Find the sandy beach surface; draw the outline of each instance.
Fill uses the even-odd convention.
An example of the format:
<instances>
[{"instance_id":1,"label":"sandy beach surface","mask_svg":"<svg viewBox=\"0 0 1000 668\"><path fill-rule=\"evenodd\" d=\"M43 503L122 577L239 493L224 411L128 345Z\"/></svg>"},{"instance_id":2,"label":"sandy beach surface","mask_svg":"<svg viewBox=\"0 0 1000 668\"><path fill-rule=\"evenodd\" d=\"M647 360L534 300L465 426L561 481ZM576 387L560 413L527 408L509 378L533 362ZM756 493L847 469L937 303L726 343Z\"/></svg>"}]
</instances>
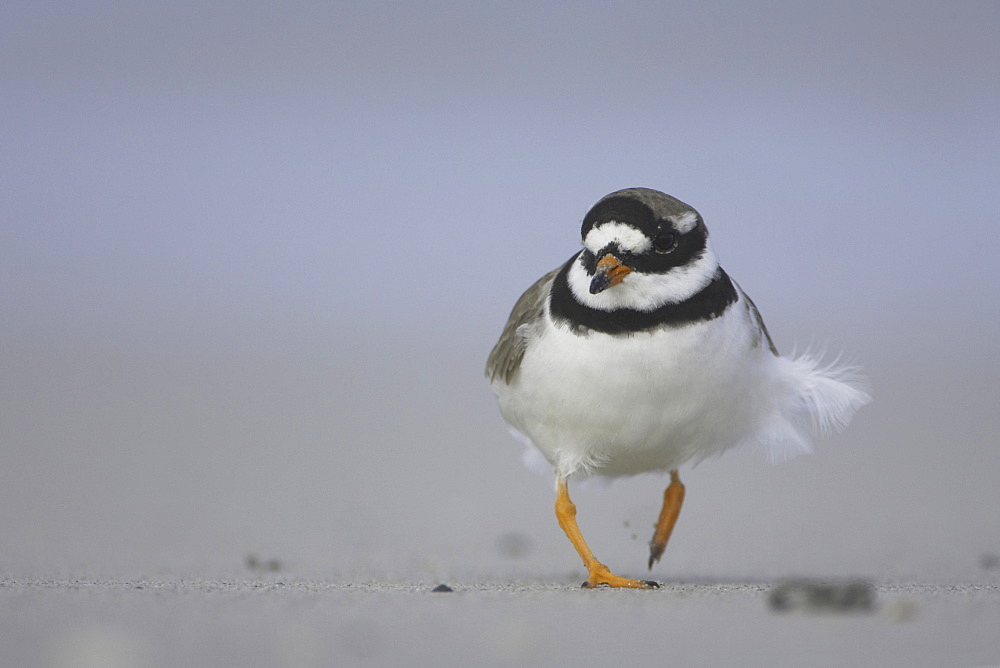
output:
<instances>
[{"instance_id":1,"label":"sandy beach surface","mask_svg":"<svg viewBox=\"0 0 1000 668\"><path fill-rule=\"evenodd\" d=\"M997 416L989 411L994 377L970 362L968 348L920 369L925 385L904 382L910 370L890 348L873 341L860 347L880 391L847 432L822 442L815 454L774 466L752 452L735 452L682 471L689 496L663 561L647 572L647 542L666 480L658 476L573 485L580 523L597 556L623 575L658 579L664 586L654 591L581 590L585 572L554 520L552 480L524 469L479 374L479 346L457 347L430 366L402 362L419 357L394 345L355 343L356 360L285 356L277 369L268 357L221 351L149 354L140 361L95 342L85 353L31 355L34 378L19 378L22 388L56 373L66 387L47 399L25 392L14 421L21 450L3 454L3 560L0 564L0 639L6 664L22 666L325 665L597 665L668 662L678 665L997 665L1000 657L1000 545L996 517L1000 499L990 455ZM861 610L773 609L769 598L775 586L795 576L842 584L859 579L874 584L874 606ZM347 388L360 367L381 379L376 389L324 394L331 376ZM953 387L974 381L984 392L930 396L924 387ZM377 421L370 410L373 394L394 419ZM75 378L89 381L86 393L74 390ZM267 376L268 390L245 379ZM141 389L151 374L156 392Z\"/></svg>"},{"instance_id":2,"label":"sandy beach surface","mask_svg":"<svg viewBox=\"0 0 1000 668\"><path fill-rule=\"evenodd\" d=\"M252 580L0 581L5 664L9 665L102 666L242 665L246 666L403 665L423 666L612 665L619 664L822 666L994 666L1000 656L1000 587L996 585L877 585L877 605L871 612L775 612L768 606L769 583L667 583L658 591L581 591L569 582L556 584L453 582L453 593L433 593L431 583L391 584L377 582L349 584L273 577Z\"/></svg>"}]
</instances>

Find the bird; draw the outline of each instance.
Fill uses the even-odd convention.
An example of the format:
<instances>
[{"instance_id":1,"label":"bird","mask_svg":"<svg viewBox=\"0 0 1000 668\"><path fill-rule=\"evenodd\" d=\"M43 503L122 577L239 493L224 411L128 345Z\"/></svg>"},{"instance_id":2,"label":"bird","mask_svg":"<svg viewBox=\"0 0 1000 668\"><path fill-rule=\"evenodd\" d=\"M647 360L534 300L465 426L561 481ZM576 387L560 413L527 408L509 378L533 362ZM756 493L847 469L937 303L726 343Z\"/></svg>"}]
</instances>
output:
<instances>
[{"instance_id":1,"label":"bird","mask_svg":"<svg viewBox=\"0 0 1000 668\"><path fill-rule=\"evenodd\" d=\"M571 476L617 478L652 472L670 475L649 549L648 569L661 559L687 493L678 468L741 446L758 445L776 462L810 451L815 438L845 428L859 408L872 401L867 381L857 366L839 361L824 364L819 354L780 355L753 301L719 265L702 215L691 206L658 190L637 187L615 191L598 200L581 221L582 250L532 284L516 302L484 368L502 415L514 435L541 454L555 475L556 518L589 573L583 587L656 589L658 582L618 576L594 556L579 528L567 485Z\"/></svg>"}]
</instances>

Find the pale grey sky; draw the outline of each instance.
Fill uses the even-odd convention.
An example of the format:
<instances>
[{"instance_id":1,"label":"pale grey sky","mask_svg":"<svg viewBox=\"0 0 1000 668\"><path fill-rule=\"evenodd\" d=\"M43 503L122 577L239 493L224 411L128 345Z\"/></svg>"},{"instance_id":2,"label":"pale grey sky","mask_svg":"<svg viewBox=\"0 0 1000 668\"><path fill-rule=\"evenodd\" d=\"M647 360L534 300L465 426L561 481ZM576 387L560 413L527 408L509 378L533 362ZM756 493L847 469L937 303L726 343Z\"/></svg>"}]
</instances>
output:
<instances>
[{"instance_id":1,"label":"pale grey sky","mask_svg":"<svg viewBox=\"0 0 1000 668\"><path fill-rule=\"evenodd\" d=\"M488 319L495 325L517 292L578 248L577 224L591 204L608 191L636 185L658 188L692 204L704 213L723 263L759 301L841 303L908 313L945 302L950 313L997 323L998 247L993 223L1000 206L1000 57L995 41L1000 11L997 2L906 2L842 3L308 3L7 3L0 13L0 139L3 149L0 249L0 298L8 331L38 317L38 327L158 327L220 310L250 318L326 315L333 318Z\"/></svg>"}]
</instances>

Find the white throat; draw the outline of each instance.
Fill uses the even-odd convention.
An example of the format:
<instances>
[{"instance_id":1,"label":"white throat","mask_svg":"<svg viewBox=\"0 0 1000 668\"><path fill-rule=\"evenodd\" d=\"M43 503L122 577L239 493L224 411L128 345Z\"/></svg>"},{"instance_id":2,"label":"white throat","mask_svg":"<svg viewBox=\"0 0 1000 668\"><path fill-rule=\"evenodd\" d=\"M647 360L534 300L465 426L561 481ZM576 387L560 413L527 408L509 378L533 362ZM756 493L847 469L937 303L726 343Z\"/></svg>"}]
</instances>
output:
<instances>
[{"instance_id":1,"label":"white throat","mask_svg":"<svg viewBox=\"0 0 1000 668\"><path fill-rule=\"evenodd\" d=\"M646 312L655 310L667 304L677 304L691 298L707 286L716 274L719 266L716 256L710 248L706 248L701 257L690 263L661 274L646 274L634 271L625 276L622 282L595 295L590 293L591 278L584 267L582 254L573 263L568 273L568 284L573 295L578 302L593 309L609 311L625 308Z\"/></svg>"}]
</instances>

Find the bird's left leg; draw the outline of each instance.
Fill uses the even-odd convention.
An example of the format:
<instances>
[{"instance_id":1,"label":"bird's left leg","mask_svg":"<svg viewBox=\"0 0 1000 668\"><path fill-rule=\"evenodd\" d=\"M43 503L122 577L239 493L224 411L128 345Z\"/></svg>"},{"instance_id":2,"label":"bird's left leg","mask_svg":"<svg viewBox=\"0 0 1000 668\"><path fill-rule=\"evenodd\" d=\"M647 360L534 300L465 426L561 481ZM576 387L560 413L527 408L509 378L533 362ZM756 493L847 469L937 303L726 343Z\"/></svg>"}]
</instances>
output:
<instances>
[{"instance_id":1,"label":"bird's left leg","mask_svg":"<svg viewBox=\"0 0 1000 668\"><path fill-rule=\"evenodd\" d=\"M655 529L654 536L650 543L650 555L648 565L650 571L654 564L660 560L680 512L685 493L685 486L681 483L677 470L671 470L670 475L671 481L664 494L664 501Z\"/></svg>"}]
</instances>

